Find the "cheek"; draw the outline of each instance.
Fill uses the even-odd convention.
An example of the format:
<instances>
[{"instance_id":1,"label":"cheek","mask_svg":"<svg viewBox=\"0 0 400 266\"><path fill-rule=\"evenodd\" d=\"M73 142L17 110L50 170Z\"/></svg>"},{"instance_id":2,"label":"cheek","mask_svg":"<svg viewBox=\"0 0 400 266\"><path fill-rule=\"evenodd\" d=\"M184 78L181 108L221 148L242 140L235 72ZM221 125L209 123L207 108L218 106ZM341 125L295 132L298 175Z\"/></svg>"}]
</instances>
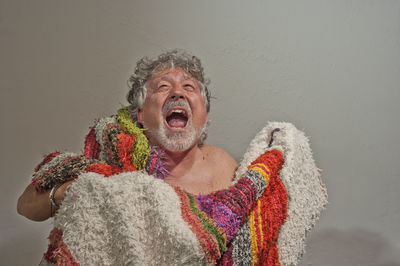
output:
<instances>
[{"instance_id":1,"label":"cheek","mask_svg":"<svg viewBox=\"0 0 400 266\"><path fill-rule=\"evenodd\" d=\"M142 118L148 126L149 125L153 125L159 123L161 115L161 110L162 106L161 102L156 99L150 99L146 99L144 106L147 106L143 109L142 114Z\"/></svg>"},{"instance_id":2,"label":"cheek","mask_svg":"<svg viewBox=\"0 0 400 266\"><path fill-rule=\"evenodd\" d=\"M207 113L205 109L204 111L201 115L201 117L200 121L201 125L204 125L207 121Z\"/></svg>"},{"instance_id":3,"label":"cheek","mask_svg":"<svg viewBox=\"0 0 400 266\"><path fill-rule=\"evenodd\" d=\"M199 101L197 105L196 106L196 111L195 109L196 114L196 118L195 119L199 125L204 125L207 121L207 112L204 103L204 101Z\"/></svg>"}]
</instances>

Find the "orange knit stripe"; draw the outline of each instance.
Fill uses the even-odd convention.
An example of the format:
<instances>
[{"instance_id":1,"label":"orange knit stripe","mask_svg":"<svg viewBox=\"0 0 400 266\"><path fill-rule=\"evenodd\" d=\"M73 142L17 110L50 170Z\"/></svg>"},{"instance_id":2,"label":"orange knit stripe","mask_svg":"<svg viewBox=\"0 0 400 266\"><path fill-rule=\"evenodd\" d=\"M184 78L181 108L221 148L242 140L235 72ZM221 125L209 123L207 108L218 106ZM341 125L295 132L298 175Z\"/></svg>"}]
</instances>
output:
<instances>
[{"instance_id":1,"label":"orange knit stripe","mask_svg":"<svg viewBox=\"0 0 400 266\"><path fill-rule=\"evenodd\" d=\"M134 135L130 135L125 133L122 133L118 134L118 158L119 156L121 163L122 161L122 171L135 171L137 170L133 164L132 163L132 150L136 136Z\"/></svg>"},{"instance_id":2,"label":"orange knit stripe","mask_svg":"<svg viewBox=\"0 0 400 266\"><path fill-rule=\"evenodd\" d=\"M109 165L107 164L97 163L99 164L93 164L88 167L85 171L86 172L92 172L104 175L105 177L109 177L110 176L121 172L121 171L118 167Z\"/></svg>"}]
</instances>

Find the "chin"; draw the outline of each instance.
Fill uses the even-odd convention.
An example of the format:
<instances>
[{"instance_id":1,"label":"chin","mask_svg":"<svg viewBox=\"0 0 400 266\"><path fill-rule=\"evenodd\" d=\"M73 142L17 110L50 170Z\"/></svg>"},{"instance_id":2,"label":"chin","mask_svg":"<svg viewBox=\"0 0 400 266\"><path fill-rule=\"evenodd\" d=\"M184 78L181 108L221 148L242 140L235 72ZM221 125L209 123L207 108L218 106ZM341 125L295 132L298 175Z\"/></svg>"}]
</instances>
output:
<instances>
[{"instance_id":1,"label":"chin","mask_svg":"<svg viewBox=\"0 0 400 266\"><path fill-rule=\"evenodd\" d=\"M156 130L156 132L149 132L165 150L173 152L182 152L187 150L194 146L197 143L198 137L194 129L190 130L188 129L183 132L178 133L169 131L164 128L160 130Z\"/></svg>"},{"instance_id":2,"label":"chin","mask_svg":"<svg viewBox=\"0 0 400 266\"><path fill-rule=\"evenodd\" d=\"M190 123L183 132L173 132L163 125L156 129L148 129L148 133L157 141L158 145L167 151L176 152L183 152L188 150L194 146L198 144L200 136L206 129L206 125L201 129L195 129Z\"/></svg>"},{"instance_id":3,"label":"chin","mask_svg":"<svg viewBox=\"0 0 400 266\"><path fill-rule=\"evenodd\" d=\"M165 150L173 152L183 152L188 150L193 147L196 143L197 142L193 139L189 139L187 140L171 141L167 141L163 143L162 144Z\"/></svg>"}]
</instances>

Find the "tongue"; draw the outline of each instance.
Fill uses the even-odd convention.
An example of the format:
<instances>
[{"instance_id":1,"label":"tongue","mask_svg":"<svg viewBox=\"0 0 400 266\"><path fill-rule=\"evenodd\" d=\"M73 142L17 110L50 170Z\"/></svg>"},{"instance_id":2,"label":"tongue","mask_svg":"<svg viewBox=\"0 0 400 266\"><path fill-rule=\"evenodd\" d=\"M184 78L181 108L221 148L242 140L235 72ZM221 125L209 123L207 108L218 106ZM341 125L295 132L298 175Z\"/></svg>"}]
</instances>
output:
<instances>
[{"instance_id":1,"label":"tongue","mask_svg":"<svg viewBox=\"0 0 400 266\"><path fill-rule=\"evenodd\" d=\"M180 118L171 118L168 123L169 125L169 126L173 127L177 127L181 128L185 127L186 121L184 119Z\"/></svg>"}]
</instances>

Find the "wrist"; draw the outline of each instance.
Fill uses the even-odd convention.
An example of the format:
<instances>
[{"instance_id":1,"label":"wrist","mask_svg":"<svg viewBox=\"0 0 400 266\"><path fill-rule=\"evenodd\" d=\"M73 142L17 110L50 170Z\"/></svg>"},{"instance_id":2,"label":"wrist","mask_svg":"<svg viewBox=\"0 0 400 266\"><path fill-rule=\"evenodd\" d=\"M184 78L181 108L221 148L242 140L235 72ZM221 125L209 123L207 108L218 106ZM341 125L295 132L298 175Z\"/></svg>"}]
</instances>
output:
<instances>
[{"instance_id":1,"label":"wrist","mask_svg":"<svg viewBox=\"0 0 400 266\"><path fill-rule=\"evenodd\" d=\"M55 196L57 191L60 187L63 184L56 184L51 190L48 197L50 202L50 216L52 217L59 207L60 205L56 200Z\"/></svg>"}]
</instances>

